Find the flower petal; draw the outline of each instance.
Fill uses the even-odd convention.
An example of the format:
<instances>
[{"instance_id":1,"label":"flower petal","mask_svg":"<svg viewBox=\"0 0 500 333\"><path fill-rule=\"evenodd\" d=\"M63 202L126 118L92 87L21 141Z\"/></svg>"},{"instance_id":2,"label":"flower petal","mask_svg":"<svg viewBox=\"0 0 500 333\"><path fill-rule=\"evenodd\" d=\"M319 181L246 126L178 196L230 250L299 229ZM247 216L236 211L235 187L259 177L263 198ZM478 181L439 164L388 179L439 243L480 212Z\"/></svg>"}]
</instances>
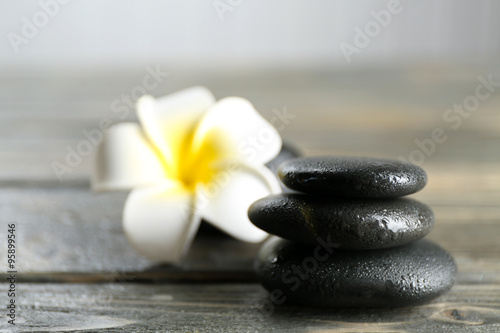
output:
<instances>
[{"instance_id":1,"label":"flower petal","mask_svg":"<svg viewBox=\"0 0 500 333\"><path fill-rule=\"evenodd\" d=\"M153 144L161 153L172 178L176 178L176 166L181 158L181 154L187 141L190 141L189 133L191 133L205 112L216 100L209 90L203 87L193 87L166 96L159 99L155 99L147 95L140 98L137 104L137 113L141 124L147 136Z\"/></svg>"},{"instance_id":2,"label":"flower petal","mask_svg":"<svg viewBox=\"0 0 500 333\"><path fill-rule=\"evenodd\" d=\"M149 143L139 125L134 123L122 123L111 127L104 135L103 140L97 149L94 164L94 171L92 175L92 188L97 191L108 190L128 190L134 187L157 183L165 179L165 171L161 164L161 160L155 150Z\"/></svg>"},{"instance_id":3,"label":"flower petal","mask_svg":"<svg viewBox=\"0 0 500 333\"><path fill-rule=\"evenodd\" d=\"M234 237L240 240L248 242L259 242L265 239L269 235L252 224L248 218L247 211L251 204L257 200L268 195L273 194L281 193L281 189L277 179L270 170L263 166L258 167L232 162L228 162L222 172L221 170L212 183L206 185L198 190L198 198L196 209L200 211L201 216L211 224Z\"/></svg>"},{"instance_id":4,"label":"flower petal","mask_svg":"<svg viewBox=\"0 0 500 333\"><path fill-rule=\"evenodd\" d=\"M196 130L195 136L193 140L193 152L202 149L207 138L213 139L215 137L223 138L217 146L222 147L226 151L221 154L226 158L236 157L252 164L265 164L277 156L282 146L282 141L280 136L276 129L258 113L250 102L242 98L234 97L222 99L212 106L201 120ZM229 142L232 147L227 147Z\"/></svg>"},{"instance_id":5,"label":"flower petal","mask_svg":"<svg viewBox=\"0 0 500 333\"><path fill-rule=\"evenodd\" d=\"M201 219L193 208L195 196L193 192L186 190L179 182L171 181L152 187L133 190L126 202L123 219L124 230L127 237L137 250L140 253L152 260L164 263L175 263L185 254L191 243L198 228Z\"/></svg>"}]
</instances>

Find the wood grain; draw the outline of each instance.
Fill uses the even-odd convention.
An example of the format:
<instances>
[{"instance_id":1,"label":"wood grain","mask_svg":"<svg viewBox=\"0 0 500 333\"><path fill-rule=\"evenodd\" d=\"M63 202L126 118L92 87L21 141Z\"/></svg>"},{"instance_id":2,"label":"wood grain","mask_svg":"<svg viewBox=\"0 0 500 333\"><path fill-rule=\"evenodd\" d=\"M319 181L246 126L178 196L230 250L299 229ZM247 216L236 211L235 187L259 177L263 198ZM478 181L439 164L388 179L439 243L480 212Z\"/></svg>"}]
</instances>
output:
<instances>
[{"instance_id":1,"label":"wood grain","mask_svg":"<svg viewBox=\"0 0 500 333\"><path fill-rule=\"evenodd\" d=\"M259 285L235 283L227 284L137 284L120 282L111 284L22 284L23 296L20 300L20 312L24 314L21 326L25 331L41 332L82 330L96 332L104 332L112 328L121 332L327 332L492 332L500 330L500 289L497 284L467 285L457 285L446 295L428 304L412 308L351 310L345 309L325 309L283 306L273 308L266 293Z\"/></svg>"}]
</instances>

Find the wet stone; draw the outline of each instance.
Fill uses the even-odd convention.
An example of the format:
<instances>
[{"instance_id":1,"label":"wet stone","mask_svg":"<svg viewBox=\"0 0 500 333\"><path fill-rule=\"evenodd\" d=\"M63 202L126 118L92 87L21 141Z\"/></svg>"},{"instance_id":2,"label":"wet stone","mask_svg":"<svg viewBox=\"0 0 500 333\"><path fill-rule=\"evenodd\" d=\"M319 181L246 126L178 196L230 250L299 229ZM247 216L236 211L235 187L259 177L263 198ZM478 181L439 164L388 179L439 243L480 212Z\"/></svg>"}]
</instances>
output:
<instances>
[{"instance_id":1,"label":"wet stone","mask_svg":"<svg viewBox=\"0 0 500 333\"><path fill-rule=\"evenodd\" d=\"M362 157L340 157L326 156L324 157L305 157L293 159L281 164L278 170L278 174L282 182L288 187L294 190L314 194L361 198L390 198L408 195L419 191L427 184L427 176L424 170L413 164L400 161Z\"/></svg>"},{"instance_id":2,"label":"wet stone","mask_svg":"<svg viewBox=\"0 0 500 333\"><path fill-rule=\"evenodd\" d=\"M249 217L254 225L272 234L291 240L312 245L318 244L318 237L328 237L341 248L361 250L388 248L403 245L422 238L430 232L434 224L434 214L428 206L418 201L407 198L385 199L350 199L322 196L315 196L299 193L288 193L286 194L274 195L263 198L254 203L249 209Z\"/></svg>"},{"instance_id":3,"label":"wet stone","mask_svg":"<svg viewBox=\"0 0 500 333\"><path fill-rule=\"evenodd\" d=\"M255 263L256 273L261 284L273 295L281 294L280 301L285 300L285 304L293 304L307 306L336 307L399 307L410 306L430 301L448 291L453 285L457 271L453 258L444 250L432 242L422 240L400 247L380 250L362 251L340 250L326 240L323 245L310 246L274 237L264 244L259 253Z\"/></svg>"}]
</instances>

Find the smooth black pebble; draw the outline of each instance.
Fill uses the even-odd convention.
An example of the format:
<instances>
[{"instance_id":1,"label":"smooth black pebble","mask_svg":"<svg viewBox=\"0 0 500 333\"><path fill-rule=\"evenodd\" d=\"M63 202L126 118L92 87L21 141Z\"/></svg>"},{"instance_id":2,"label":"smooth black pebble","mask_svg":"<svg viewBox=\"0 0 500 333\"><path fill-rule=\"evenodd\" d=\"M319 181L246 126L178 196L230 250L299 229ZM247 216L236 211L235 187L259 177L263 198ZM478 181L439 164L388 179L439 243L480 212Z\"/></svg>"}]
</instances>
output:
<instances>
[{"instance_id":1,"label":"smooth black pebble","mask_svg":"<svg viewBox=\"0 0 500 333\"><path fill-rule=\"evenodd\" d=\"M299 193L286 193L288 194L273 195L260 199L251 205L248 212L251 222L258 227L270 233L290 240L313 245L318 243L318 237L322 240L329 239L333 242L338 243L341 248L361 250L388 248L403 245L422 238L430 232L434 224L434 215L430 207L418 201L407 198L385 199L348 199L333 197L315 196Z\"/></svg>"},{"instance_id":2,"label":"smooth black pebble","mask_svg":"<svg viewBox=\"0 0 500 333\"><path fill-rule=\"evenodd\" d=\"M400 161L362 157L338 157L326 156L324 157L303 157L287 161L280 165L278 172L281 181L288 187L295 190L315 194L322 194L347 197L366 198L389 198L403 196L417 192L426 186L427 176L423 169L413 164Z\"/></svg>"},{"instance_id":3,"label":"smooth black pebble","mask_svg":"<svg viewBox=\"0 0 500 333\"><path fill-rule=\"evenodd\" d=\"M457 270L454 260L447 252L432 242L421 240L405 246L383 250L361 251L338 250L329 245L313 247L273 237L264 244L259 253L255 263L256 273L261 284L282 302L307 306L338 307L399 307L415 305L429 301L448 291L453 285Z\"/></svg>"},{"instance_id":4,"label":"smooth black pebble","mask_svg":"<svg viewBox=\"0 0 500 333\"><path fill-rule=\"evenodd\" d=\"M278 167L283 163L287 161L298 157L302 155L299 149L289 142L284 142L281 150L279 154L272 160L265 165L278 177ZM280 180L280 184L283 192L287 193L288 192L296 192L286 187Z\"/></svg>"}]
</instances>

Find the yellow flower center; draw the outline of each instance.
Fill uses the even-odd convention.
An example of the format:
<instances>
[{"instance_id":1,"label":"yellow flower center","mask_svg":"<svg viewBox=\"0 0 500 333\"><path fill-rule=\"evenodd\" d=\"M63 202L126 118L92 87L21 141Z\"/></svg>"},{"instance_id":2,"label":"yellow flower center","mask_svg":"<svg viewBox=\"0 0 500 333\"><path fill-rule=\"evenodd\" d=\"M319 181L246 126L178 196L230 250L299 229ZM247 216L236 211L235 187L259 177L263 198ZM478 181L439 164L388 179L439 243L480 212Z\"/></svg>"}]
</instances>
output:
<instances>
[{"instance_id":1,"label":"yellow flower center","mask_svg":"<svg viewBox=\"0 0 500 333\"><path fill-rule=\"evenodd\" d=\"M172 152L172 162L164 161L165 170L168 177L176 179L182 182L187 189L194 190L199 183L205 184L209 183L215 179L217 173L221 171L221 165L216 163L230 157L235 151L234 143L227 139L221 130L212 129L204 135L202 139L196 137L197 125L181 124L176 130L177 133L170 133L169 137L173 139Z\"/></svg>"},{"instance_id":2,"label":"yellow flower center","mask_svg":"<svg viewBox=\"0 0 500 333\"><path fill-rule=\"evenodd\" d=\"M186 187L193 189L197 184L201 183L206 184L213 180L219 170L216 162L224 158L224 147L221 133L212 132L209 136L205 138L199 148L192 147L192 141L189 141L185 146L186 149L182 151L178 167L178 175L180 180L184 183Z\"/></svg>"}]
</instances>

